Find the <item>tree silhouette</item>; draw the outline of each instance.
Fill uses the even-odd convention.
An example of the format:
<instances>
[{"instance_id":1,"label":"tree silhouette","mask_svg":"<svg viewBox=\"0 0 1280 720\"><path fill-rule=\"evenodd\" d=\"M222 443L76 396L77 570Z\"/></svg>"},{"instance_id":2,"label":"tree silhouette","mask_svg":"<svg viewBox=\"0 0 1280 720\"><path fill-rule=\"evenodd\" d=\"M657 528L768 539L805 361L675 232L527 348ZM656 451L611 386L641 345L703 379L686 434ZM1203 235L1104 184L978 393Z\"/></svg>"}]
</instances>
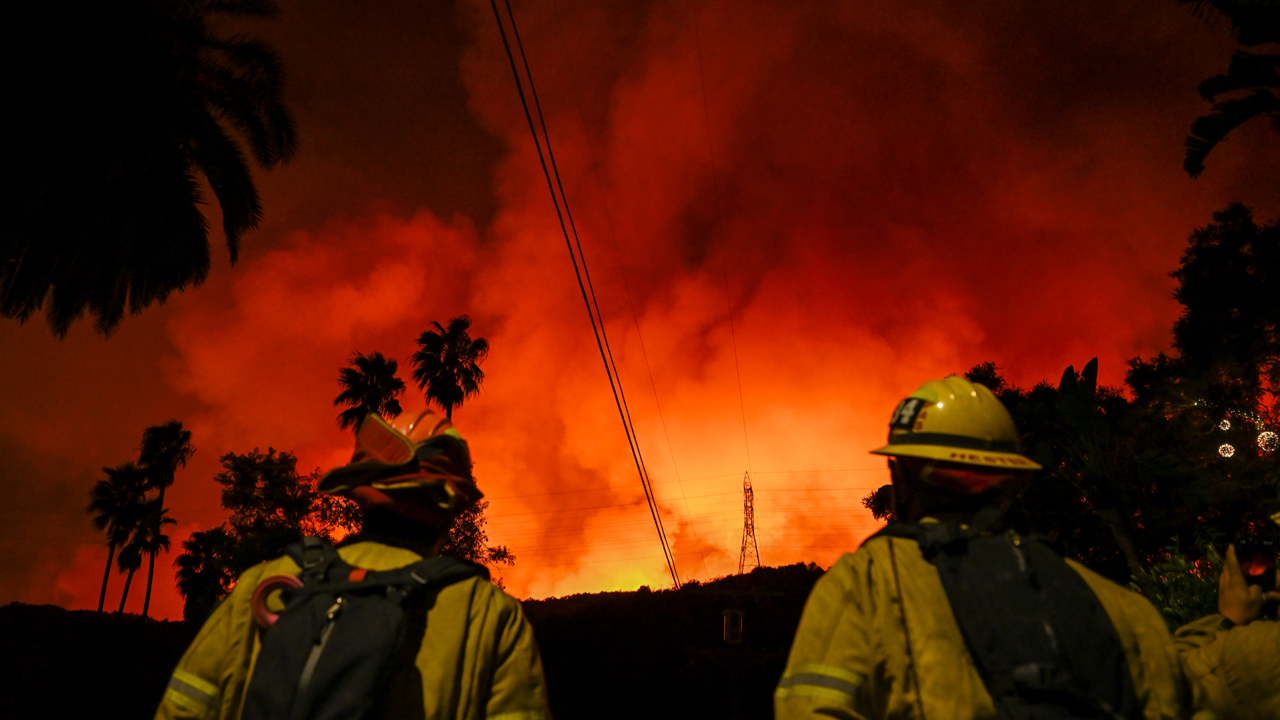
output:
<instances>
[{"instance_id":1,"label":"tree silhouette","mask_svg":"<svg viewBox=\"0 0 1280 720\"><path fill-rule=\"evenodd\" d=\"M196 533L184 545L184 553L176 559L179 592L185 597L184 617L199 621L228 590L236 577L246 569L280 556L288 545L299 541L308 534L332 540L335 534L358 531L359 514L355 502L319 493L315 488L320 476L318 471L305 475L298 475L295 455L270 448L265 454L256 449L244 454L228 453L221 458L223 469L214 479L222 486L221 503L232 515L223 526Z\"/></svg>"},{"instance_id":2,"label":"tree silhouette","mask_svg":"<svg viewBox=\"0 0 1280 720\"><path fill-rule=\"evenodd\" d=\"M117 614L123 614L132 579L136 570L140 568L142 563L142 550L138 544L131 542L123 547L118 557L117 562L120 572L128 572Z\"/></svg>"},{"instance_id":3,"label":"tree silhouette","mask_svg":"<svg viewBox=\"0 0 1280 720\"><path fill-rule=\"evenodd\" d=\"M23 140L10 146L5 158L7 173L22 180L11 185L0 201L0 314L24 322L43 307L51 330L60 337L88 310L98 332L108 334L119 324L126 309L135 314L176 291L204 282L210 267L210 252L200 179L205 180L219 203L230 261L236 263L241 237L260 223L262 210L242 144L263 169L291 159L297 144L294 122L282 99L281 60L267 44L244 36L218 37L209 26L214 14L267 17L277 11L269 0L175 0L167 2L83 3L70 12L57 4L33 3L24 15L23 29L3 44L5 66L25 69L6 75L13 132Z\"/></svg>"},{"instance_id":4,"label":"tree silhouette","mask_svg":"<svg viewBox=\"0 0 1280 720\"><path fill-rule=\"evenodd\" d=\"M184 599L184 620L193 623L200 622L211 613L217 601L228 593L236 578L231 569L235 538L222 526L194 533L183 543L184 553L175 560L177 586Z\"/></svg>"},{"instance_id":5,"label":"tree silhouette","mask_svg":"<svg viewBox=\"0 0 1280 720\"><path fill-rule=\"evenodd\" d=\"M892 519L892 485L883 485L862 498L863 507L870 510L875 520L887 521Z\"/></svg>"},{"instance_id":6,"label":"tree silhouette","mask_svg":"<svg viewBox=\"0 0 1280 720\"><path fill-rule=\"evenodd\" d=\"M483 513L489 505L488 501L482 500L461 514L450 528L448 538L440 553L487 565L501 565L514 566L516 558L506 546L490 546L485 528L487 521ZM504 587L499 577L494 582L500 587Z\"/></svg>"},{"instance_id":7,"label":"tree silhouette","mask_svg":"<svg viewBox=\"0 0 1280 720\"><path fill-rule=\"evenodd\" d=\"M1026 452L1044 467L1012 506L1010 516L1030 530L1051 535L1067 553L1121 582L1150 583L1155 576L1147 570L1153 558L1168 557L1171 543L1192 564L1212 557L1212 543L1241 532L1271 526L1266 516L1280 509L1280 456L1274 442L1280 426L1280 310L1273 299L1280 293L1280 222L1257 224L1247 207L1235 203L1213 215L1213 222L1191 233L1179 268L1171 274L1178 282L1174 295L1184 310L1172 329L1175 355L1131 360L1125 380L1128 392L1099 385L1096 359L1078 371L1068 366L1056 386L1043 381L1028 391L1007 384L993 363L976 364L965 376L988 385L1009 409L1021 431Z\"/></svg>"},{"instance_id":8,"label":"tree silhouette","mask_svg":"<svg viewBox=\"0 0 1280 720\"><path fill-rule=\"evenodd\" d=\"M165 521L163 508L166 489L173 484L177 468L184 467L196 449L190 444L191 432L183 429L181 421L171 420L163 424L147 428L143 434L139 465L146 473L148 489L159 490L156 502L161 511L151 513L148 520L156 525L148 531L146 537L153 539L144 550L149 557L149 565L143 611L143 617L148 615L154 572L155 557L160 547L158 539L164 537L160 532L160 525ZM163 549L168 551L169 545L166 537L163 542Z\"/></svg>"},{"instance_id":9,"label":"tree silhouette","mask_svg":"<svg viewBox=\"0 0 1280 720\"><path fill-rule=\"evenodd\" d=\"M403 411L395 397L406 390L405 383L396 376L397 361L383 356L379 351L367 356L357 352L351 361L352 366L340 369L338 381L344 390L334 400L334 406L345 404L351 406L339 413L338 422L340 428L352 427L358 431L360 425L369 414L374 413L388 419L397 417Z\"/></svg>"},{"instance_id":10,"label":"tree silhouette","mask_svg":"<svg viewBox=\"0 0 1280 720\"><path fill-rule=\"evenodd\" d=\"M136 547L137 551L151 558L152 568L154 567L154 558L158 553L170 550L170 539L163 531L164 526L177 523L166 515L167 509L163 507L159 498L153 498L144 504L142 521L138 525L130 544L131 547ZM151 585L149 575L147 587L147 594L144 600L143 616L147 617Z\"/></svg>"},{"instance_id":11,"label":"tree silhouette","mask_svg":"<svg viewBox=\"0 0 1280 720\"><path fill-rule=\"evenodd\" d=\"M1231 60L1227 74L1209 78L1200 84L1199 93L1206 101L1214 103L1210 112L1194 121L1190 134L1185 141L1184 170L1194 178L1205 170L1204 161L1210 152L1236 127L1254 118L1269 117L1280 127L1280 74L1280 54L1260 54L1238 50ZM1207 5L1230 19L1234 33L1242 45L1249 47L1280 42L1280 5L1249 0L1179 0L1194 3L1199 8ZM1216 100L1223 95L1233 95L1220 103Z\"/></svg>"},{"instance_id":12,"label":"tree silhouette","mask_svg":"<svg viewBox=\"0 0 1280 720\"><path fill-rule=\"evenodd\" d=\"M106 531L109 550L97 612L102 613L111 568L117 548L128 541L142 516L143 499L146 488L146 477L144 472L134 464L128 463L112 468L102 468L108 477L96 483L90 494L89 512L94 513L92 520L94 527L100 531Z\"/></svg>"},{"instance_id":13,"label":"tree silhouette","mask_svg":"<svg viewBox=\"0 0 1280 720\"><path fill-rule=\"evenodd\" d=\"M431 322L436 330L427 330L416 340L420 348L412 357L413 377L429 401L434 401L445 410L446 418L451 420L452 410L469 398L478 394L485 375L478 365L488 356L489 344L484 338L472 339L468 333L471 322L469 316L463 315L450 320L447 329L437 322Z\"/></svg>"},{"instance_id":14,"label":"tree silhouette","mask_svg":"<svg viewBox=\"0 0 1280 720\"><path fill-rule=\"evenodd\" d=\"M1270 414L1280 387L1280 306L1274 299L1280 295L1280 221L1259 227L1248 208L1238 202L1214 214L1212 223L1192 233L1178 270L1170 274L1179 281L1173 297L1185 308L1174 326L1174 347L1179 351L1178 374L1187 386L1212 404Z\"/></svg>"}]
</instances>

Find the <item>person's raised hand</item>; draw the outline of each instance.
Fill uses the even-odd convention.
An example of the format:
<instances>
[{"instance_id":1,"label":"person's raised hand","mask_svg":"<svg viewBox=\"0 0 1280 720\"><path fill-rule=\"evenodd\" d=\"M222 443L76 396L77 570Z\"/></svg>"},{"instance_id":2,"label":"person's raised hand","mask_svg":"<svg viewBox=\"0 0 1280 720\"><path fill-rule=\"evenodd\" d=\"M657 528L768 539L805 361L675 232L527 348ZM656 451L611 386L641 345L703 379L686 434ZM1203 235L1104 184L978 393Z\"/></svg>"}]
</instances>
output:
<instances>
[{"instance_id":1,"label":"person's raised hand","mask_svg":"<svg viewBox=\"0 0 1280 720\"><path fill-rule=\"evenodd\" d=\"M1218 604L1220 614L1238 625L1244 625L1261 617L1264 603L1269 600L1280 601L1280 592L1272 592L1264 593L1260 587L1248 584L1235 552L1234 545L1230 545L1226 554L1223 571L1220 577Z\"/></svg>"}]
</instances>

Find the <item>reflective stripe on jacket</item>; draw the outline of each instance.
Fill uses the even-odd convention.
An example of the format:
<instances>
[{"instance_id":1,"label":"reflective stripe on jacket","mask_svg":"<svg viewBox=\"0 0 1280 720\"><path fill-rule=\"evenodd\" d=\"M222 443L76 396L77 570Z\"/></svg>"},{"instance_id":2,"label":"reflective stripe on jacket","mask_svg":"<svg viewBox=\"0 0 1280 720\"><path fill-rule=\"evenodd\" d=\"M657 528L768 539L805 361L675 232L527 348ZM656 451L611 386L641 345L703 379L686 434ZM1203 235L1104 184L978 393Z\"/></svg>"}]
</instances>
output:
<instances>
[{"instance_id":1,"label":"reflective stripe on jacket","mask_svg":"<svg viewBox=\"0 0 1280 720\"><path fill-rule=\"evenodd\" d=\"M1185 625L1176 632L1175 641L1181 662L1194 694L1198 720L1241 720L1259 718L1280 718L1280 622L1257 621L1241 626L1234 626L1220 615L1215 614Z\"/></svg>"},{"instance_id":2,"label":"reflective stripe on jacket","mask_svg":"<svg viewBox=\"0 0 1280 720\"><path fill-rule=\"evenodd\" d=\"M416 664L421 676L425 717L432 720L542 720L549 718L542 666L533 633L517 601L483 578L470 578L441 589L427 615L426 630ZM155 717L159 720L186 718L205 720L235 719L240 716L248 681L261 644L259 631L251 616L250 601L255 588L265 579L277 575L297 575L300 570L291 558L283 557L244 572L230 596L216 608L178 664ZM351 565L376 571L399 568L422 558L407 550L365 541L338 549L341 557Z\"/></svg>"},{"instance_id":3,"label":"reflective stripe on jacket","mask_svg":"<svg viewBox=\"0 0 1280 720\"><path fill-rule=\"evenodd\" d=\"M843 556L818 582L808 599L775 700L776 720L817 717L850 720L914 719L935 720L995 720L997 712L969 655L935 566L923 559L916 541L882 536L866 542L857 552ZM1145 599L1068 560L1095 593L1116 628L1129 665L1137 698L1147 720L1181 718L1184 692L1175 651L1164 620Z\"/></svg>"}]
</instances>

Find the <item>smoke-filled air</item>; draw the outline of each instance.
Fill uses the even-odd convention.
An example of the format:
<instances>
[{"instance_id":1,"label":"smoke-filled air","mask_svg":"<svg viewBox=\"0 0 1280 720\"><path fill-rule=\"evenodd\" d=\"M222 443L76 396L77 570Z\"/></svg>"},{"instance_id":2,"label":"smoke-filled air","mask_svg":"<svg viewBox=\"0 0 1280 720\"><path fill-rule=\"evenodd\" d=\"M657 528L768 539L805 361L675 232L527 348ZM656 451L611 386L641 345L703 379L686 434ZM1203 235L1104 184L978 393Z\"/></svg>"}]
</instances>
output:
<instances>
[{"instance_id":1,"label":"smoke-filled air","mask_svg":"<svg viewBox=\"0 0 1280 720\"><path fill-rule=\"evenodd\" d=\"M1209 157L1210 170L1194 181L1182 169L1182 139L1206 106L1195 85L1225 67L1234 39L1178 3L873 1L856 3L683 0L625 4L561 0L513 5L541 110L643 459L681 579L705 581L737 572L743 533L743 478L750 473L760 562L830 565L880 526L861 499L889 480L883 459L867 453L884 442L890 412L918 383L991 361L1023 388L1098 357L1100 382L1121 386L1129 359L1168 350L1179 307L1170 294L1187 235L1233 199L1248 203L1261 221L1280 214L1274 171L1280 138L1266 122L1242 126ZM169 579L183 540L226 519L214 477L225 453L294 452L302 474L348 462L353 434L337 426L338 373L357 352L397 359L406 412L428 405L409 368L419 334L464 313L490 346L480 393L453 410L453 423L470 445L491 544L508 547L517 563L494 571L516 598L671 586L669 571L490 4L472 1L368 7L346 3L285 3L278 19L244 24L280 52L298 127L299 155L287 166L254 175L265 207L262 227L243 236L238 263L229 265L217 203L207 203L214 253L208 281L123 322L105 339L84 319L59 341L40 318L0 324L0 452L6 501L0 509L0 600L97 608L106 546L85 518L86 495L106 467L130 460L143 428L181 418L197 450L167 492L172 550L158 555L151 616L180 619L183 601Z\"/></svg>"}]
</instances>

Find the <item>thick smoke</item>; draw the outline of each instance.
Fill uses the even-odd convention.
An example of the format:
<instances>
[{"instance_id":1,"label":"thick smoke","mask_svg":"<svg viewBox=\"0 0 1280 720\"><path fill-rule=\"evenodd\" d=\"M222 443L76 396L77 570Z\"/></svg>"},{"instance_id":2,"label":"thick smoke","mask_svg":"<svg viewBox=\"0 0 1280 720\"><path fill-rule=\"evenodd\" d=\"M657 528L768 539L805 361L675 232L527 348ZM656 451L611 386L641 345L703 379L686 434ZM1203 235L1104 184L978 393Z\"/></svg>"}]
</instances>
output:
<instances>
[{"instance_id":1,"label":"thick smoke","mask_svg":"<svg viewBox=\"0 0 1280 720\"><path fill-rule=\"evenodd\" d=\"M1269 218L1280 209L1265 159L1280 151L1273 132L1249 127L1217 151L1207 174L1194 183L1180 173L1180 142L1201 107L1194 85L1226 67L1231 40L1173 3L855 3L659 2L626 6L560 0L514 8L644 455L683 577L703 579L736 571L742 527L741 476L751 469L761 558L765 563L832 562L876 527L858 499L886 480L882 464L865 453L883 440L888 411L921 381L994 359L1018 384L1030 384L1098 356L1104 381L1119 384L1127 358L1165 349L1176 310L1169 277L1189 232L1230 199L1244 199ZM103 553L79 508L99 466L127 460L144 425L179 416L194 430L199 454L174 488L175 542L220 520L213 476L221 453L268 446L297 452L304 470L344 462L352 439L334 425L337 369L357 350L398 358L405 380L414 338L431 322L467 312L493 347L483 394L455 413L491 504L489 534L520 558L503 576L516 596L540 596L665 584L665 566L489 5L471 1L429 38L455 62L417 68L424 46L407 21L375 33L382 20L354 17L350 45L324 45L333 33L302 24L275 29L299 90L304 140L322 150L263 180L268 207L279 210L241 266L140 319L105 344L80 327L64 345L45 340L39 327L0 329L24 354L4 360L9 376L30 376L64 407L83 406L104 423L71 446L49 438L77 436L81 415L39 412L39 393L8 380L14 403L4 419L5 485L72 539L43 564L16 561L15 599L95 606ZM350 60L340 73L404 92L429 79L457 102L436 112L423 97L352 95L323 84L335 77L336 57ZM158 608L172 618L181 613L161 557ZM386 148L425 145L438 149L421 168ZM27 547L46 534L10 515ZM56 486L60 500L33 489ZM422 406L413 389L403 405Z\"/></svg>"}]
</instances>

